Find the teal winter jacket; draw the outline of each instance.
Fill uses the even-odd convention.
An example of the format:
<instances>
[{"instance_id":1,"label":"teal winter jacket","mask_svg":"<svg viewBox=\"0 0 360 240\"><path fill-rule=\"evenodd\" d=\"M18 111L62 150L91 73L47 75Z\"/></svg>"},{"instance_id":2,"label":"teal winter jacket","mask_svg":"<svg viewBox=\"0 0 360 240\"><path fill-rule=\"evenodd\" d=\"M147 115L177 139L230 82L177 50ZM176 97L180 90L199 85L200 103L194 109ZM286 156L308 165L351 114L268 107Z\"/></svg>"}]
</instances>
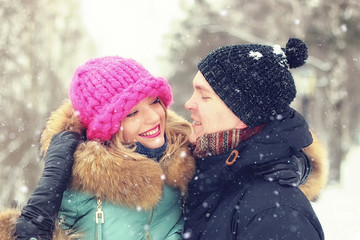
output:
<instances>
[{"instance_id":1,"label":"teal winter jacket","mask_svg":"<svg viewBox=\"0 0 360 240\"><path fill-rule=\"evenodd\" d=\"M88 194L70 190L67 190L64 195L59 216L62 220L62 227L65 229L74 228L84 234L84 239L103 239L107 240L130 239L138 240L145 239L149 236L152 239L158 239L175 240L182 239L183 223L181 203L181 197L179 191L165 184L160 202L154 207L146 211L140 207L134 208L130 208L114 204L104 200L101 204L101 210L103 215L98 218L96 214L99 205L96 197Z\"/></svg>"}]
</instances>

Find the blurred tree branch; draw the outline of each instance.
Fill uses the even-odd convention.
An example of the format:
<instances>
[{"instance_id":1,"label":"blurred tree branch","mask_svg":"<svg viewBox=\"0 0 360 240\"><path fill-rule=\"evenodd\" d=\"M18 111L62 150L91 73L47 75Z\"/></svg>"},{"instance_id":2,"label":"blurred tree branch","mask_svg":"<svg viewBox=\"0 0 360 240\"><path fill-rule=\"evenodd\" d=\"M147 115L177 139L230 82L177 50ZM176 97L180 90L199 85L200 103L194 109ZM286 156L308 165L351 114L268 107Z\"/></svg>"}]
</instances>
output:
<instances>
[{"instance_id":1,"label":"blurred tree branch","mask_svg":"<svg viewBox=\"0 0 360 240\"><path fill-rule=\"evenodd\" d=\"M0 182L6 187L0 193L0 208L16 201L23 203L34 188L40 175L42 165L39 161L38 145L41 131L50 112L67 96L66 91L74 70L76 66L94 52L94 47L83 28L80 18L79 9L79 3L75 0L36 0L28 1L16 0L12 1L0 0L0 19L1 23L0 34L0 83L3 87L0 93L0 168L4 170L0 172Z\"/></svg>"}]
</instances>

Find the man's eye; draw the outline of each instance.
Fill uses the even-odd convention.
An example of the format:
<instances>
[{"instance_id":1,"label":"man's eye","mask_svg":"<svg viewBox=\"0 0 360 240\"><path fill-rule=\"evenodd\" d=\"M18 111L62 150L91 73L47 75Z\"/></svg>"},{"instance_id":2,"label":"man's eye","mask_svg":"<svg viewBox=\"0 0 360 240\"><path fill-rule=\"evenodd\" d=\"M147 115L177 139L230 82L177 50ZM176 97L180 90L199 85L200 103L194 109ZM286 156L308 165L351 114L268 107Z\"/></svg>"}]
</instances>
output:
<instances>
[{"instance_id":1,"label":"man's eye","mask_svg":"<svg viewBox=\"0 0 360 240\"><path fill-rule=\"evenodd\" d=\"M135 111L131 113L126 116L127 117L131 117L135 116L138 112L139 111Z\"/></svg>"}]
</instances>

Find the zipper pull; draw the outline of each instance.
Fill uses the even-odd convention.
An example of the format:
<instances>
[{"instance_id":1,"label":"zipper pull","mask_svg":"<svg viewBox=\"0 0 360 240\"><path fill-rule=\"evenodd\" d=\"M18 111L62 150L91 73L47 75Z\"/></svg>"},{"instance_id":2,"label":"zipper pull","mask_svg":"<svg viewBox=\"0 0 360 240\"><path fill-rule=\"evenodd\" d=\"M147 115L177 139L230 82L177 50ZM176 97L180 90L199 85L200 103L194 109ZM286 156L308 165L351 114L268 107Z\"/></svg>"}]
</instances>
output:
<instances>
[{"instance_id":1,"label":"zipper pull","mask_svg":"<svg viewBox=\"0 0 360 240\"><path fill-rule=\"evenodd\" d=\"M104 212L102 210L102 200L100 199L98 199L97 202L96 220L96 224L100 223L99 222L99 219L101 219L101 222L103 225L104 221Z\"/></svg>"}]
</instances>

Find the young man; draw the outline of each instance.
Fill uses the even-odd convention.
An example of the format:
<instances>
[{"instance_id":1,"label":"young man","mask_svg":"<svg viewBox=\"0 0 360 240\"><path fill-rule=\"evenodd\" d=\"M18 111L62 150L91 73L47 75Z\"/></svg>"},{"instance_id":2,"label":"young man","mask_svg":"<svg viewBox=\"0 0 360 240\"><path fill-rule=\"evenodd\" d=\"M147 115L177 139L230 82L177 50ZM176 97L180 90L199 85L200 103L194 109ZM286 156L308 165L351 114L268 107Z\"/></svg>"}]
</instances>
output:
<instances>
[{"instance_id":1,"label":"young man","mask_svg":"<svg viewBox=\"0 0 360 240\"><path fill-rule=\"evenodd\" d=\"M290 39L285 49L275 46L268 46L255 44L224 46L207 55L198 65L199 70L193 81L194 94L186 103L184 107L192 112L193 128L191 139L195 146L193 154L197 159L197 173L189 185L189 195L187 205L184 235L184 239L253 239L258 240L267 239L324 239L321 225L307 198L298 188L285 185L280 181L265 181L264 174L270 170L280 167L291 172L293 166L289 164L294 158L304 156L302 150L313 142L307 124L303 117L289 106L296 94L295 84L289 69L302 66L307 58L307 47L300 39Z\"/></svg>"}]
</instances>

